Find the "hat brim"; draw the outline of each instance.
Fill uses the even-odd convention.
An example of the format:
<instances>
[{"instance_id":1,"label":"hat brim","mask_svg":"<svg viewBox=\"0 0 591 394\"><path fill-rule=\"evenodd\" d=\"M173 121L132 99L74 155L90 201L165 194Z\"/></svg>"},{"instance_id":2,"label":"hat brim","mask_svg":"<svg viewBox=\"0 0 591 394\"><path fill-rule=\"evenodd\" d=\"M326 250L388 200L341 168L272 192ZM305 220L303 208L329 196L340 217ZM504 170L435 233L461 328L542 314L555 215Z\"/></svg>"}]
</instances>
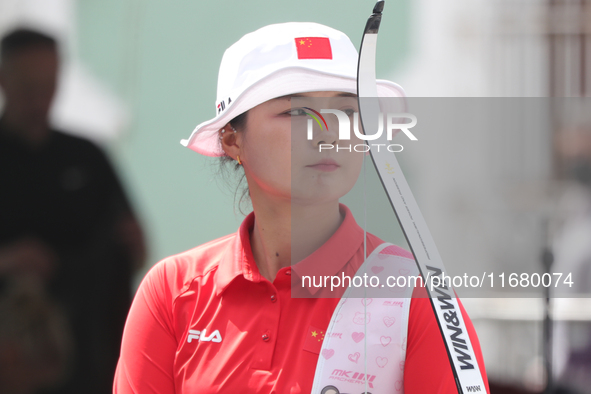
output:
<instances>
[{"instance_id":1,"label":"hat brim","mask_svg":"<svg viewBox=\"0 0 591 394\"><path fill-rule=\"evenodd\" d=\"M291 94L319 91L333 91L353 93L357 92L356 79L344 76L325 74L305 68L290 68L281 70L259 81L241 94L219 115L198 125L187 140L181 140L181 144L203 155L217 157L225 155L219 141L219 130L234 118L250 109L271 99ZM399 85L387 80L377 80L378 92L379 97L396 97L401 98L406 97L404 91Z\"/></svg>"}]
</instances>

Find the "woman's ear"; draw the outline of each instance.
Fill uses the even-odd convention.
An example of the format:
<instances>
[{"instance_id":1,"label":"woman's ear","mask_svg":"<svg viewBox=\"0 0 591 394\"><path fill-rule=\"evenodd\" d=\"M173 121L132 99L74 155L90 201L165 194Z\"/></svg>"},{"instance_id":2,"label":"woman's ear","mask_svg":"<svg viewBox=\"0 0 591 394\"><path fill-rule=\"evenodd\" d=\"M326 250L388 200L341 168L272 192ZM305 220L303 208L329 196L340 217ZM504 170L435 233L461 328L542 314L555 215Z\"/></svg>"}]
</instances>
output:
<instances>
[{"instance_id":1,"label":"woman's ear","mask_svg":"<svg viewBox=\"0 0 591 394\"><path fill-rule=\"evenodd\" d=\"M222 148L226 154L236 160L236 156L240 154L240 139L235 129L228 123L221 129L219 131L220 140Z\"/></svg>"}]
</instances>

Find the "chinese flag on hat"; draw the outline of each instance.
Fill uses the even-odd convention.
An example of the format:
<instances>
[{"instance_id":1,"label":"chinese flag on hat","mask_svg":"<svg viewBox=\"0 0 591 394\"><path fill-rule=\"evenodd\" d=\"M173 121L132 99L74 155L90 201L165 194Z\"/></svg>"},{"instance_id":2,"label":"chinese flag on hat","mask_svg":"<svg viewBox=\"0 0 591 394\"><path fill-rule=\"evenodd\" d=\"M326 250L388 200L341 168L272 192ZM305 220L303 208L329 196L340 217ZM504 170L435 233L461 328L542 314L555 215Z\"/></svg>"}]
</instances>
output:
<instances>
[{"instance_id":1,"label":"chinese flag on hat","mask_svg":"<svg viewBox=\"0 0 591 394\"><path fill-rule=\"evenodd\" d=\"M332 52L329 38L323 37L301 37L299 38L295 38L295 42L297 50L298 59L332 59Z\"/></svg>"}]
</instances>

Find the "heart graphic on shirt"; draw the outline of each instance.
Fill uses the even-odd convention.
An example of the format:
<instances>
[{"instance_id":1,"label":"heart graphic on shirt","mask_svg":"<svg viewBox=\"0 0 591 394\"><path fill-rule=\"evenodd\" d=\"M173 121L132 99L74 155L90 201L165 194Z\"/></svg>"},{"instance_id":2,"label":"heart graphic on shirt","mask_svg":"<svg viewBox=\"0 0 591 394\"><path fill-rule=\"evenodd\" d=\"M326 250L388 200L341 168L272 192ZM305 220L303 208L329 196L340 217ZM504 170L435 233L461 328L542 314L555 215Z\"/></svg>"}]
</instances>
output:
<instances>
[{"instance_id":1,"label":"heart graphic on shirt","mask_svg":"<svg viewBox=\"0 0 591 394\"><path fill-rule=\"evenodd\" d=\"M341 313L337 314L336 321L337 322L338 322L342 319L343 315L344 314Z\"/></svg>"},{"instance_id":2,"label":"heart graphic on shirt","mask_svg":"<svg viewBox=\"0 0 591 394\"><path fill-rule=\"evenodd\" d=\"M388 358L384 357L379 357L379 355L376 359L376 363L380 368L384 368L388 362Z\"/></svg>"},{"instance_id":3,"label":"heart graphic on shirt","mask_svg":"<svg viewBox=\"0 0 591 394\"><path fill-rule=\"evenodd\" d=\"M403 371L404 369L404 361L401 361L399 364L400 370Z\"/></svg>"},{"instance_id":4,"label":"heart graphic on shirt","mask_svg":"<svg viewBox=\"0 0 591 394\"><path fill-rule=\"evenodd\" d=\"M361 301L361 302L364 306L368 306L373 300L374 299L368 298L363 298Z\"/></svg>"},{"instance_id":5,"label":"heart graphic on shirt","mask_svg":"<svg viewBox=\"0 0 591 394\"><path fill-rule=\"evenodd\" d=\"M407 269L400 269L399 272L402 275L407 275L410 271Z\"/></svg>"},{"instance_id":6,"label":"heart graphic on shirt","mask_svg":"<svg viewBox=\"0 0 591 394\"><path fill-rule=\"evenodd\" d=\"M388 327L390 327L395 323L396 319L393 317L385 316L383 319L384 324Z\"/></svg>"},{"instance_id":7,"label":"heart graphic on shirt","mask_svg":"<svg viewBox=\"0 0 591 394\"><path fill-rule=\"evenodd\" d=\"M384 270L384 267L382 266L373 266L371 269L374 274L378 274Z\"/></svg>"},{"instance_id":8,"label":"heart graphic on shirt","mask_svg":"<svg viewBox=\"0 0 591 394\"><path fill-rule=\"evenodd\" d=\"M406 336L403 340L402 345L401 343L401 348L404 352L406 349L407 341L407 337Z\"/></svg>"},{"instance_id":9,"label":"heart graphic on shirt","mask_svg":"<svg viewBox=\"0 0 591 394\"><path fill-rule=\"evenodd\" d=\"M402 387L402 382L403 381L400 380L396 381L395 385L396 391L401 391Z\"/></svg>"},{"instance_id":10,"label":"heart graphic on shirt","mask_svg":"<svg viewBox=\"0 0 591 394\"><path fill-rule=\"evenodd\" d=\"M381 336L380 341L382 345L382 346L386 347L391 341L392 340L391 337L387 336Z\"/></svg>"},{"instance_id":11,"label":"heart graphic on shirt","mask_svg":"<svg viewBox=\"0 0 591 394\"><path fill-rule=\"evenodd\" d=\"M383 254L381 253L377 255L378 259L381 260L385 260L389 258L389 255L387 254Z\"/></svg>"},{"instance_id":12,"label":"heart graphic on shirt","mask_svg":"<svg viewBox=\"0 0 591 394\"><path fill-rule=\"evenodd\" d=\"M348 355L348 359L353 362L356 363L358 362L360 355L360 353L358 352L354 352L356 353L350 354Z\"/></svg>"},{"instance_id":13,"label":"heart graphic on shirt","mask_svg":"<svg viewBox=\"0 0 591 394\"><path fill-rule=\"evenodd\" d=\"M352 334L352 338L354 342L359 343L365 336L366 335L362 332L353 332Z\"/></svg>"},{"instance_id":14,"label":"heart graphic on shirt","mask_svg":"<svg viewBox=\"0 0 591 394\"><path fill-rule=\"evenodd\" d=\"M334 354L334 350L332 349L323 349L322 352L322 356L326 359L330 359Z\"/></svg>"}]
</instances>

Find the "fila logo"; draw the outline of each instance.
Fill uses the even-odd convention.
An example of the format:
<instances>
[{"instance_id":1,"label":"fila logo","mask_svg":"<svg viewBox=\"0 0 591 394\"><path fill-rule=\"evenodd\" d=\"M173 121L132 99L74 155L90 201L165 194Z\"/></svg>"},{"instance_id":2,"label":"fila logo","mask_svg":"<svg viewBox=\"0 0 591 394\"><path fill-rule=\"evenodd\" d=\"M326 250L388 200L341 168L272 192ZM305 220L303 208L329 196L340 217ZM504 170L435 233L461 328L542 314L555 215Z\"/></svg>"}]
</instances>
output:
<instances>
[{"instance_id":1,"label":"fila logo","mask_svg":"<svg viewBox=\"0 0 591 394\"><path fill-rule=\"evenodd\" d=\"M218 103L217 108L217 112L219 115L219 113L224 111L226 107L226 102L227 101L223 100L222 101ZM229 106L232 101L230 97L228 97L228 101L227 103Z\"/></svg>"},{"instance_id":2,"label":"fila logo","mask_svg":"<svg viewBox=\"0 0 591 394\"><path fill-rule=\"evenodd\" d=\"M197 330L189 330L189 334L187 340L188 343L191 343L194 339L199 341L206 342L214 342L219 343L223 340L218 330L213 331L208 337L205 329L201 331Z\"/></svg>"}]
</instances>

